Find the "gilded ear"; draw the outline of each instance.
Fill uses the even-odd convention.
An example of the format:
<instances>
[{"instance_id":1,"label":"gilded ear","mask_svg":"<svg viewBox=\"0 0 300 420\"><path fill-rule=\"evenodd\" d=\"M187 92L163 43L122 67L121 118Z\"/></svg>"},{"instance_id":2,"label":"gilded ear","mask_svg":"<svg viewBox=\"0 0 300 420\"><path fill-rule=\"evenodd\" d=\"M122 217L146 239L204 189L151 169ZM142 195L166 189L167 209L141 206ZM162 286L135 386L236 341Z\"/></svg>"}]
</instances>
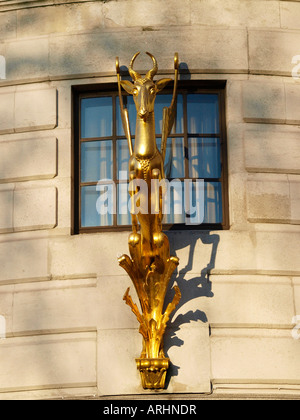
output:
<instances>
[{"instance_id":1,"label":"gilded ear","mask_svg":"<svg viewBox=\"0 0 300 420\"><path fill-rule=\"evenodd\" d=\"M168 79L164 78L166 79L161 79L156 82L156 86L157 92L160 92L168 83L172 81L172 79Z\"/></svg>"},{"instance_id":2,"label":"gilded ear","mask_svg":"<svg viewBox=\"0 0 300 420\"><path fill-rule=\"evenodd\" d=\"M133 84L129 81L125 81L127 80L120 82L125 91L130 94L133 94L134 88L135 90L134 84Z\"/></svg>"}]
</instances>

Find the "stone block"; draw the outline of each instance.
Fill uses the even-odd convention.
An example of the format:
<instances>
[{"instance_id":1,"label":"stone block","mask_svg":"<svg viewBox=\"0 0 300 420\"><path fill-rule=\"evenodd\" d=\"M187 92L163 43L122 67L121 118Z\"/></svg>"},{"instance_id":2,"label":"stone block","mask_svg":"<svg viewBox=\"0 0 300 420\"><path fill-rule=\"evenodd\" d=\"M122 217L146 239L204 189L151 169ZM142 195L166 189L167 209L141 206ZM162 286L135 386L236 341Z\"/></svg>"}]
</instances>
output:
<instances>
[{"instance_id":1,"label":"stone block","mask_svg":"<svg viewBox=\"0 0 300 420\"><path fill-rule=\"evenodd\" d=\"M286 107L286 123L289 124L293 124L300 125L300 85L294 83L292 84L285 84Z\"/></svg>"},{"instance_id":2,"label":"stone block","mask_svg":"<svg viewBox=\"0 0 300 420\"><path fill-rule=\"evenodd\" d=\"M198 321L193 322L189 325L184 325L184 319L182 324L178 325L176 330L171 329L167 330L165 340L165 350L171 362L170 372L169 373L170 381L167 391L174 393L210 393L211 387L210 339L209 334L209 324Z\"/></svg>"},{"instance_id":3,"label":"stone block","mask_svg":"<svg viewBox=\"0 0 300 420\"><path fill-rule=\"evenodd\" d=\"M229 218L231 227L236 228L236 226L242 226L247 224L247 213L246 192L247 174L243 174L241 172L229 175L229 199L230 205L229 212ZM244 165L244 160L242 157L242 162Z\"/></svg>"},{"instance_id":4,"label":"stone block","mask_svg":"<svg viewBox=\"0 0 300 420\"><path fill-rule=\"evenodd\" d=\"M96 299L97 295L95 279L72 279L68 280L55 280L44 282L32 283L25 286L16 286L16 292L14 297L13 320L14 335L45 334L50 332L54 333L58 331L71 332L77 330L83 331L90 330L95 330L97 323L101 321L97 316L98 312L98 308Z\"/></svg>"},{"instance_id":5,"label":"stone block","mask_svg":"<svg viewBox=\"0 0 300 420\"><path fill-rule=\"evenodd\" d=\"M55 88L48 89L43 89L27 91L17 91L15 95L15 131L17 132L52 129L56 127L57 123L57 92Z\"/></svg>"},{"instance_id":6,"label":"stone block","mask_svg":"<svg viewBox=\"0 0 300 420\"><path fill-rule=\"evenodd\" d=\"M257 272L269 272L288 275L295 273L299 274L300 269L300 261L298 257L300 251L299 234L297 230L293 231L293 229L287 232L281 231L269 232L256 232L255 237L256 268Z\"/></svg>"},{"instance_id":7,"label":"stone block","mask_svg":"<svg viewBox=\"0 0 300 420\"><path fill-rule=\"evenodd\" d=\"M43 389L33 390L29 390L14 392L2 392L1 395L2 400L24 401L25 400L46 400L53 399L64 400L68 398L71 399L83 399L97 396L97 387L95 386L92 387L84 386L82 387L59 388Z\"/></svg>"},{"instance_id":8,"label":"stone block","mask_svg":"<svg viewBox=\"0 0 300 420\"><path fill-rule=\"evenodd\" d=\"M300 176L293 175L289 175L288 177L290 186L291 204L291 217L292 223L299 224L300 224Z\"/></svg>"},{"instance_id":9,"label":"stone block","mask_svg":"<svg viewBox=\"0 0 300 420\"><path fill-rule=\"evenodd\" d=\"M0 80L5 80L6 78L6 59L4 55L0 55ZM0 45L0 50L2 50L3 46L2 49Z\"/></svg>"},{"instance_id":10,"label":"stone block","mask_svg":"<svg viewBox=\"0 0 300 420\"><path fill-rule=\"evenodd\" d=\"M0 275L0 284L12 283L27 280L42 280L48 278L48 262L47 239L26 239L22 240L5 242L0 242L0 264L1 268Z\"/></svg>"},{"instance_id":11,"label":"stone block","mask_svg":"<svg viewBox=\"0 0 300 420\"><path fill-rule=\"evenodd\" d=\"M53 178L57 173L57 141L55 137L50 137L48 138L35 138L4 142L0 143L0 181L5 182L22 181L36 179L42 179Z\"/></svg>"},{"instance_id":12,"label":"stone block","mask_svg":"<svg viewBox=\"0 0 300 420\"><path fill-rule=\"evenodd\" d=\"M84 234L63 238L53 238L49 239L49 252L51 256L51 273L57 276L68 275L97 274L103 276L110 276L120 275L124 276L124 270L118 264L117 258L124 253L128 253L128 232L124 232L104 233L98 234Z\"/></svg>"},{"instance_id":13,"label":"stone block","mask_svg":"<svg viewBox=\"0 0 300 420\"><path fill-rule=\"evenodd\" d=\"M241 173L245 172L244 155L244 146L243 141L245 126L244 124L234 123L229 123L227 127L227 139L228 161L228 169L229 175L238 174L236 173L242 174Z\"/></svg>"},{"instance_id":14,"label":"stone block","mask_svg":"<svg viewBox=\"0 0 300 420\"><path fill-rule=\"evenodd\" d=\"M149 49L157 58L160 70L166 70L173 72L174 52L179 51L180 61L188 63L190 70L196 69L213 73L233 72L238 73L248 71L247 45L247 32L242 29L217 29L213 31L207 28L197 27L192 27L187 30L176 26L168 28L168 31L160 30L134 30L122 32L122 36L117 36L111 31L89 34L80 34L62 37L58 36L50 38L50 56L51 76L56 77L63 75L91 75L109 72L115 73L115 57L119 56L121 65L129 65L133 52L126 53L128 45L135 45L134 51L144 51ZM141 72L149 70L149 58L145 55L137 59L136 69ZM166 54L164 47L167 43L169 54ZM120 51L124 52L123 56Z\"/></svg>"},{"instance_id":15,"label":"stone block","mask_svg":"<svg viewBox=\"0 0 300 420\"><path fill-rule=\"evenodd\" d=\"M181 326L175 336L173 331L166 331L165 344L165 350L171 362L166 381L167 389L159 392L163 393L210 393L210 372L209 339L209 330L208 325L196 324L192 326ZM142 346L142 338L137 329L128 329L114 330L102 330L98 331L98 386L100 395L117 395L140 394L149 395L150 391L144 391L141 385L140 375L137 369L135 359L140 357ZM189 357L185 357L188 351Z\"/></svg>"},{"instance_id":16,"label":"stone block","mask_svg":"<svg viewBox=\"0 0 300 420\"><path fill-rule=\"evenodd\" d=\"M70 209L71 201L72 181L70 177L62 178L58 177L55 181L55 185L58 191L57 198L57 228L67 228L69 232L72 227L72 217Z\"/></svg>"},{"instance_id":17,"label":"stone block","mask_svg":"<svg viewBox=\"0 0 300 420\"><path fill-rule=\"evenodd\" d=\"M250 1L236 0L208 0L204 1L200 0L191 0L191 24L197 24L214 26L238 27L236 26L247 27L280 27L279 10L279 2L277 1L254 0Z\"/></svg>"},{"instance_id":18,"label":"stone block","mask_svg":"<svg viewBox=\"0 0 300 420\"><path fill-rule=\"evenodd\" d=\"M58 88L58 107L59 111L58 120L58 126L61 130L66 129L66 132L68 132L70 138L69 130L71 129L71 114L70 110L72 106L71 95L71 89L70 82L65 84L66 85L62 87L62 86Z\"/></svg>"},{"instance_id":19,"label":"stone block","mask_svg":"<svg viewBox=\"0 0 300 420\"><path fill-rule=\"evenodd\" d=\"M281 130L273 128L271 126L265 125L255 129L246 130L244 137L244 142L245 164L247 171L252 172L294 173L300 173L300 153L299 130Z\"/></svg>"},{"instance_id":20,"label":"stone block","mask_svg":"<svg viewBox=\"0 0 300 420\"><path fill-rule=\"evenodd\" d=\"M199 26L192 27L188 32L185 27L178 31L177 27L171 32L163 32L162 45L172 42L173 47L172 51L178 51L181 63L187 63L191 73L194 70L210 73L245 73L248 71L247 40L246 30L237 28L224 29L218 28L211 32L211 28L206 28ZM161 68L172 69L169 58L167 65L161 65ZM156 57L164 57L164 52L160 50ZM152 46L151 33L147 42Z\"/></svg>"},{"instance_id":21,"label":"stone block","mask_svg":"<svg viewBox=\"0 0 300 420\"><path fill-rule=\"evenodd\" d=\"M300 259L297 257L300 251L299 232L291 229L283 232L282 227L278 227L267 225L264 231L254 231L236 230L208 232L167 232L170 239L171 254L176 255L180 258L180 262L178 274L183 275L188 272L198 278L199 276L206 278L207 272L214 274L242 274L249 273L275 275L288 275L300 271Z\"/></svg>"},{"instance_id":22,"label":"stone block","mask_svg":"<svg viewBox=\"0 0 300 420\"><path fill-rule=\"evenodd\" d=\"M215 275L210 275L212 298L202 298L202 305L197 306L206 313L209 324L213 327L223 327L228 326L235 327L249 326L262 328L265 327L284 327L290 324L293 313L293 290L290 278L281 276L282 277L251 275L238 275L240 276L228 275L221 276Z\"/></svg>"},{"instance_id":23,"label":"stone block","mask_svg":"<svg viewBox=\"0 0 300 420\"><path fill-rule=\"evenodd\" d=\"M6 40L11 39L16 37L17 29L17 15L15 11L11 11L13 12L1 13L0 16L0 40Z\"/></svg>"},{"instance_id":24,"label":"stone block","mask_svg":"<svg viewBox=\"0 0 300 420\"><path fill-rule=\"evenodd\" d=\"M94 386L96 382L96 337L95 333L72 333L68 334L57 334L41 336L9 338L0 342L0 355L2 362L0 385L1 392L10 391L15 391L33 389L41 389L59 387L73 387Z\"/></svg>"},{"instance_id":25,"label":"stone block","mask_svg":"<svg viewBox=\"0 0 300 420\"><path fill-rule=\"evenodd\" d=\"M252 222L277 223L288 223L291 219L291 210L289 184L286 175L281 177L273 178L266 177L265 179L252 179L247 182L247 208L248 220Z\"/></svg>"},{"instance_id":26,"label":"stone block","mask_svg":"<svg viewBox=\"0 0 300 420\"><path fill-rule=\"evenodd\" d=\"M138 328L138 322L135 316L132 312L129 306L125 304L123 297L128 287L130 287L130 294L135 304L137 304L140 310L139 300L136 294L134 286L131 280L124 271L124 276L101 276L98 278L97 297L97 313L98 325L100 329L133 329Z\"/></svg>"},{"instance_id":27,"label":"stone block","mask_svg":"<svg viewBox=\"0 0 300 420\"><path fill-rule=\"evenodd\" d=\"M139 3L139 7L136 7L135 0L129 0L125 2L112 1L104 5L103 9L104 21L105 27L153 27L157 26L186 25L190 25L190 9L189 2L185 0L179 3L177 0L165 0L163 3L158 0L153 0L150 2L147 0L141 0ZM148 13L144 13L146 9Z\"/></svg>"},{"instance_id":28,"label":"stone block","mask_svg":"<svg viewBox=\"0 0 300 420\"><path fill-rule=\"evenodd\" d=\"M11 41L6 44L7 75L7 80L28 80L32 81L47 77L49 74L49 64L48 60L49 54L49 43L48 38L33 38L35 39Z\"/></svg>"},{"instance_id":29,"label":"stone block","mask_svg":"<svg viewBox=\"0 0 300 420\"><path fill-rule=\"evenodd\" d=\"M97 330L97 336L98 340L97 347L97 382L99 395L115 395L138 394L144 392L141 385L139 373L137 369L135 359L140 357L142 346L142 338L137 329L115 329L113 330Z\"/></svg>"},{"instance_id":30,"label":"stone block","mask_svg":"<svg viewBox=\"0 0 300 420\"><path fill-rule=\"evenodd\" d=\"M247 274L241 275L228 274L220 275L211 274L208 279L204 276L188 274L183 276L179 274L176 280L182 294L181 300L169 323L170 329L179 321L186 323L196 321L208 322L211 327L254 327L259 328L268 327L285 327L290 324L293 314L293 290L290 277L263 276Z\"/></svg>"},{"instance_id":31,"label":"stone block","mask_svg":"<svg viewBox=\"0 0 300 420\"><path fill-rule=\"evenodd\" d=\"M201 231L179 232L169 232L171 254L179 257L180 261L179 272L185 273L188 272L199 275L204 275L213 270L231 272L236 270L241 271L252 269L256 266L255 244L250 233L245 231L231 231L202 232Z\"/></svg>"},{"instance_id":32,"label":"stone block","mask_svg":"<svg viewBox=\"0 0 300 420\"><path fill-rule=\"evenodd\" d=\"M90 2L87 4L58 4L54 7L29 8L18 11L18 38L33 37L61 33L74 33L86 30L93 31L103 27L103 14L102 12L103 6L102 2Z\"/></svg>"},{"instance_id":33,"label":"stone block","mask_svg":"<svg viewBox=\"0 0 300 420\"><path fill-rule=\"evenodd\" d=\"M226 87L226 117L227 125L234 123L243 123L243 114L242 93L242 89L243 85L242 81L238 80L228 80Z\"/></svg>"},{"instance_id":34,"label":"stone block","mask_svg":"<svg viewBox=\"0 0 300 420\"><path fill-rule=\"evenodd\" d=\"M50 66L50 76L55 77L65 75L91 74L97 72L102 72L113 71L113 65L111 61L115 53L110 53L112 46L106 45L100 34L72 34L74 35L62 36L54 36L50 38L49 50ZM111 39L110 41L104 37L111 45L115 41Z\"/></svg>"},{"instance_id":35,"label":"stone block","mask_svg":"<svg viewBox=\"0 0 300 420\"><path fill-rule=\"evenodd\" d=\"M70 178L72 171L72 156L70 152L72 143L71 140L71 134L69 129L59 129L61 130L56 130L58 138L59 138L57 143L58 153L59 158L57 164L57 170L60 179L63 178Z\"/></svg>"},{"instance_id":36,"label":"stone block","mask_svg":"<svg viewBox=\"0 0 300 420\"><path fill-rule=\"evenodd\" d=\"M14 195L14 229L18 231L29 230L50 229L55 227L57 223L57 190L53 187L46 187L44 188L16 189Z\"/></svg>"},{"instance_id":37,"label":"stone block","mask_svg":"<svg viewBox=\"0 0 300 420\"><path fill-rule=\"evenodd\" d=\"M14 103L15 99L14 96L14 92L8 92L2 93L1 91L0 96L0 113L1 117L0 122L0 134L11 133L14 131Z\"/></svg>"},{"instance_id":38,"label":"stone block","mask_svg":"<svg viewBox=\"0 0 300 420\"><path fill-rule=\"evenodd\" d=\"M300 37L300 33L295 31L249 29L249 65L250 73L255 74L280 75L287 76L291 76L292 68L291 60L299 52Z\"/></svg>"},{"instance_id":39,"label":"stone block","mask_svg":"<svg viewBox=\"0 0 300 420\"><path fill-rule=\"evenodd\" d=\"M270 381L273 383L298 383L300 372L299 352L300 342L292 339L291 330L261 330L239 329L235 330L231 329L213 329L211 339L211 353L212 375L213 381L231 383L237 382L250 383L265 383Z\"/></svg>"},{"instance_id":40,"label":"stone block","mask_svg":"<svg viewBox=\"0 0 300 420\"><path fill-rule=\"evenodd\" d=\"M5 188L1 187L0 192L0 232L2 233L7 232L11 232L13 229L13 190L12 186L9 186Z\"/></svg>"},{"instance_id":41,"label":"stone block","mask_svg":"<svg viewBox=\"0 0 300 420\"><path fill-rule=\"evenodd\" d=\"M11 336L12 332L13 310L13 292L11 288L10 290L0 291L0 342L1 344L1 340Z\"/></svg>"},{"instance_id":42,"label":"stone block","mask_svg":"<svg viewBox=\"0 0 300 420\"><path fill-rule=\"evenodd\" d=\"M300 29L300 3L296 1L281 1L280 4L280 9L281 27L287 29Z\"/></svg>"},{"instance_id":43,"label":"stone block","mask_svg":"<svg viewBox=\"0 0 300 420\"><path fill-rule=\"evenodd\" d=\"M300 278L298 277L294 277L293 280L294 295L295 301L295 313L297 317L298 315L300 321ZM300 323L300 322L298 322L299 325Z\"/></svg>"},{"instance_id":44,"label":"stone block","mask_svg":"<svg viewBox=\"0 0 300 420\"><path fill-rule=\"evenodd\" d=\"M285 96L284 83L271 83L269 82L265 83L253 81L248 81L243 83L243 114L245 122L268 123L276 123L281 124L285 123L286 119Z\"/></svg>"},{"instance_id":45,"label":"stone block","mask_svg":"<svg viewBox=\"0 0 300 420\"><path fill-rule=\"evenodd\" d=\"M270 231L262 232L230 231L219 232L168 232L172 255L177 255L180 259L179 273L183 274L188 271L196 276L203 275L209 270L215 273L254 273L278 275L300 271L300 261L298 257L299 249L299 232ZM126 275L117 263L117 254L128 253L127 232L109 233L82 235L75 236L68 238L49 238L50 271L54 276L69 275L81 275L85 273L98 273L101 277ZM119 293L119 297L116 301L122 297L123 289ZM128 277L128 286L132 285Z\"/></svg>"}]
</instances>

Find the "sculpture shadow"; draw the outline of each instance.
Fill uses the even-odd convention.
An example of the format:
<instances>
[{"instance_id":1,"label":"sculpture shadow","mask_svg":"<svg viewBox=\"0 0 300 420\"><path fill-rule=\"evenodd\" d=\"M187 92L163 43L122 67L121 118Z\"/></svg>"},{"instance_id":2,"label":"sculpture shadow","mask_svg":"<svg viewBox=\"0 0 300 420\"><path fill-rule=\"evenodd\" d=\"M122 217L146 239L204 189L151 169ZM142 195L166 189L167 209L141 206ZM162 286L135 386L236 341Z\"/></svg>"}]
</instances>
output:
<instances>
[{"instance_id":1,"label":"sculpture shadow","mask_svg":"<svg viewBox=\"0 0 300 420\"><path fill-rule=\"evenodd\" d=\"M189 302L195 299L202 297L212 298L214 295L212 291L212 285L209 279L210 272L215 267L215 263L220 237L217 233L203 232L194 232L191 234L181 235L180 238L169 234L171 249L171 255L176 255L176 251L189 246L189 251L188 260L186 266L182 268L180 264L169 285L165 301L165 306L171 301L174 294L172 288L175 282L178 284L182 295L179 303L175 310L171 315L164 337L164 348L167 358L169 350L173 347L182 347L185 342L176 335L180 330L182 325L197 322L208 323L207 315L201 309L191 310L184 314L177 315L181 308ZM211 245L211 249L210 258L206 265L202 268L200 273L193 276L195 270L193 269L194 259L198 257L195 254L196 245L199 240L205 245ZM178 375L180 367L175 365L171 361L166 380L166 389L172 377Z\"/></svg>"},{"instance_id":2,"label":"sculpture shadow","mask_svg":"<svg viewBox=\"0 0 300 420\"><path fill-rule=\"evenodd\" d=\"M179 76L180 80L191 80L191 73L189 69L188 64L185 62L180 62L179 69Z\"/></svg>"}]
</instances>

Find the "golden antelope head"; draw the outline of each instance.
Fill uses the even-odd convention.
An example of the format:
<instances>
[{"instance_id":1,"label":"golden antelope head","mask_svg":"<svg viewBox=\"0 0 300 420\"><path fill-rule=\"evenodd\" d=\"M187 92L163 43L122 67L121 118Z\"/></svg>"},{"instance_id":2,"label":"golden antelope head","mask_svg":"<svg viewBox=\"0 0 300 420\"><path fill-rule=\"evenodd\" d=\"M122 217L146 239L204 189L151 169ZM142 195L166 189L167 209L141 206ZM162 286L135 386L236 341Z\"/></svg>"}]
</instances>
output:
<instances>
[{"instance_id":1,"label":"golden antelope head","mask_svg":"<svg viewBox=\"0 0 300 420\"><path fill-rule=\"evenodd\" d=\"M168 79L166 78L159 80L156 82L153 81L154 76L157 74L158 68L157 62L154 56L150 53L146 52L147 55L149 55L153 62L153 68L147 72L144 78L137 72L133 68L133 64L140 52L137 52L133 57L130 64L129 68L129 72L133 80L133 83L126 81L121 81L121 84L125 91L133 96L137 111L137 116L142 119L146 122L150 113L154 112L154 104L157 93L163 89L172 79Z\"/></svg>"}]
</instances>

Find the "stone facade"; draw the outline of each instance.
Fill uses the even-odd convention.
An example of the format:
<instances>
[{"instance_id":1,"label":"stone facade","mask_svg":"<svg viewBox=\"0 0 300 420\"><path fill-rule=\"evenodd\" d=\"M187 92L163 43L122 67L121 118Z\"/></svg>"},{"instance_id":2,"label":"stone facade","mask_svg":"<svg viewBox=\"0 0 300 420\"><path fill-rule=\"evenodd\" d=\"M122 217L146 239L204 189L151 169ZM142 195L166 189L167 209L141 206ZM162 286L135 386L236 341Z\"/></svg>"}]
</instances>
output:
<instances>
[{"instance_id":1,"label":"stone facade","mask_svg":"<svg viewBox=\"0 0 300 420\"><path fill-rule=\"evenodd\" d=\"M0 5L0 54L5 60L5 78L0 79L0 314L6 321L6 339L0 339L0 399L51 398L137 394L148 395L141 387L135 361L142 348L136 319L121 299L130 281L118 265L117 254L127 252L127 232L72 235L71 87L76 85L115 82L115 56L126 65L136 51L151 51L159 61L160 75L172 75L173 54L178 51L181 63L185 63L193 80L226 80L226 117L228 153L230 230L210 232L169 233L171 245L180 260L177 282L184 298L172 319L166 337L166 350L173 364L166 393L259 394L300 396L300 341L297 337L296 317L300 315L300 72L294 70L300 61L300 2L272 0L115 0L106 1L1 0Z\"/></svg>"}]
</instances>

